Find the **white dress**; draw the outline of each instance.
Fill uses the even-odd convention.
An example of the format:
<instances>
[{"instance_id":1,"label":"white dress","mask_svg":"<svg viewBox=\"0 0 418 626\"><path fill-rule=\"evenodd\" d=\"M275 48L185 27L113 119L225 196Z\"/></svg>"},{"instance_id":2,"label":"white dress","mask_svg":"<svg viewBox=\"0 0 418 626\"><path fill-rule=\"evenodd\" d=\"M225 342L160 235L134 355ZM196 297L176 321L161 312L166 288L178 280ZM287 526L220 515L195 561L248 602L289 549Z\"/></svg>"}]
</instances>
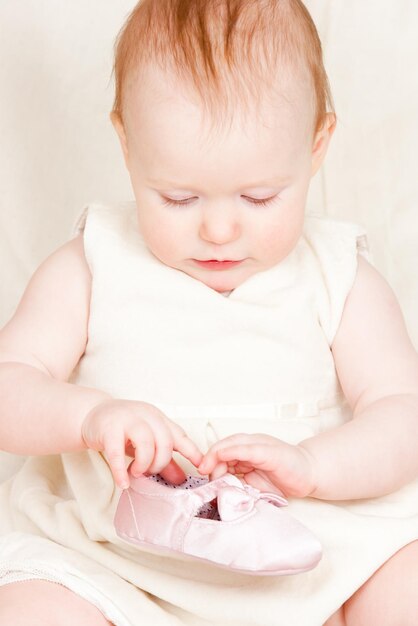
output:
<instances>
[{"instance_id":1,"label":"white dress","mask_svg":"<svg viewBox=\"0 0 418 626\"><path fill-rule=\"evenodd\" d=\"M368 256L366 233L359 225L316 216L307 216L303 235L292 252L279 265L252 276L233 291L223 296L187 274L164 265L147 249L139 231L134 202L109 206L91 205L84 210L72 235L84 230L85 254L93 276L87 350L71 376L71 382L104 390L118 398L146 401L159 407L168 417L179 422L203 452L217 439L238 432L263 432L294 443L341 424L352 417L338 381L330 347L338 327L346 299L355 278L358 253ZM93 451L29 458L15 477L0 486L0 583L36 578L58 581L97 605L116 626L314 626L319 626L397 550L418 537L418 483L413 483L386 497L355 501L324 501L307 498L290 500L288 510L314 532L323 544L323 559L313 571L293 576L255 577L237 574L199 563L189 563L144 553L115 536L113 517L119 496L103 454ZM189 474L198 471L176 453L175 458Z\"/></svg>"}]
</instances>

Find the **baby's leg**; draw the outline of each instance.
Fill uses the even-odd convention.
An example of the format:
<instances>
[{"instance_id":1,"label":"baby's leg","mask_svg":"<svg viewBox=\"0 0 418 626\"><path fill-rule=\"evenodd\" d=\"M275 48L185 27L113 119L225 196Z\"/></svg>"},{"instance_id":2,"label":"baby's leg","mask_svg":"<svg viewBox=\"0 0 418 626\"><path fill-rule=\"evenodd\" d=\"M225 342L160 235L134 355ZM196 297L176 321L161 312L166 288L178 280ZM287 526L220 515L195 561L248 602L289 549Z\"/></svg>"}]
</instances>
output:
<instances>
[{"instance_id":1,"label":"baby's leg","mask_svg":"<svg viewBox=\"0 0 418 626\"><path fill-rule=\"evenodd\" d=\"M400 550L378 569L372 577L347 601L341 609L328 620L324 626L369 626L374 623L383 626L416 626L418 610L418 541L414 541Z\"/></svg>"},{"instance_id":2,"label":"baby's leg","mask_svg":"<svg viewBox=\"0 0 418 626\"><path fill-rule=\"evenodd\" d=\"M0 624L11 624L17 626L107 626L111 624L96 607L62 585L42 580L32 580L7 584L0 587Z\"/></svg>"}]
</instances>

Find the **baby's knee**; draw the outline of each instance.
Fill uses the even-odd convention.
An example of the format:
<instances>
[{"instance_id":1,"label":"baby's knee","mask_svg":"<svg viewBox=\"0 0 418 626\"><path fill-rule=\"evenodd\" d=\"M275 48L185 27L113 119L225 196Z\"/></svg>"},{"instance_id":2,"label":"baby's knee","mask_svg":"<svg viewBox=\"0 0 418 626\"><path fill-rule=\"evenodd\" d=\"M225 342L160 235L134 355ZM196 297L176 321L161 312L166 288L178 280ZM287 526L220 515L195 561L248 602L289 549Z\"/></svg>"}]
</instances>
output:
<instances>
[{"instance_id":1,"label":"baby's knee","mask_svg":"<svg viewBox=\"0 0 418 626\"><path fill-rule=\"evenodd\" d=\"M77 626L107 626L111 624L96 607L62 585L42 580L32 580L21 582L11 583L0 587L0 624L13 624L13 626L73 626L77 623Z\"/></svg>"},{"instance_id":2,"label":"baby's knee","mask_svg":"<svg viewBox=\"0 0 418 626\"><path fill-rule=\"evenodd\" d=\"M400 550L378 569L375 573L344 605L344 613L347 626L368 626L372 624L379 624L379 626L415 626L417 622L418 602L417 590L418 586L418 541L414 541Z\"/></svg>"}]
</instances>

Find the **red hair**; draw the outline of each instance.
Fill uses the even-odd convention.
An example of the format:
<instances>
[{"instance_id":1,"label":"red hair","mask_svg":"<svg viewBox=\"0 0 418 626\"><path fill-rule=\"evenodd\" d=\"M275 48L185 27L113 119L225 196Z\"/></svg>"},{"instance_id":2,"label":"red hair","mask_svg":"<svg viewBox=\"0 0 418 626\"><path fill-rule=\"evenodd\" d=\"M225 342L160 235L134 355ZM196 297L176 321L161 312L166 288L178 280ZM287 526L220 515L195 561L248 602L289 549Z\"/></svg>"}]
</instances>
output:
<instances>
[{"instance_id":1,"label":"red hair","mask_svg":"<svg viewBox=\"0 0 418 626\"><path fill-rule=\"evenodd\" d=\"M261 92L260 81L274 85L275 78L301 69L311 82L313 93L314 131L323 127L328 109L334 112L332 97L323 61L322 48L316 27L307 9L300 0L140 0L126 20L115 42L114 74L115 78L115 97L113 110L122 120L127 81L149 63L155 63L192 86L213 115L220 112L224 103L233 114L233 98L238 97L240 103L244 103L248 94L257 99Z\"/></svg>"}]
</instances>

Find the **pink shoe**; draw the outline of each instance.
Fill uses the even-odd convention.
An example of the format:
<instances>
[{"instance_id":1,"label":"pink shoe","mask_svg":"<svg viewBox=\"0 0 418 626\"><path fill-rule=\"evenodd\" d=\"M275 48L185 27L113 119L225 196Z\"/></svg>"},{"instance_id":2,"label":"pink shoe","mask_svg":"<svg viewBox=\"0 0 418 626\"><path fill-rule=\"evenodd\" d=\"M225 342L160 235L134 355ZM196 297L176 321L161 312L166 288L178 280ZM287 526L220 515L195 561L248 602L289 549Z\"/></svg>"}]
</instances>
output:
<instances>
[{"instance_id":1,"label":"pink shoe","mask_svg":"<svg viewBox=\"0 0 418 626\"><path fill-rule=\"evenodd\" d=\"M287 504L286 499L274 493L264 493L242 482L234 475L228 473L211 482L205 477L189 476L181 485L173 485L159 475L133 477L130 473L130 487L122 492L114 519L116 533L124 540L148 551L184 558L192 558L237 572L255 575L288 575L307 571L315 567L321 559L322 551L319 541L306 527L281 508Z\"/></svg>"}]
</instances>

